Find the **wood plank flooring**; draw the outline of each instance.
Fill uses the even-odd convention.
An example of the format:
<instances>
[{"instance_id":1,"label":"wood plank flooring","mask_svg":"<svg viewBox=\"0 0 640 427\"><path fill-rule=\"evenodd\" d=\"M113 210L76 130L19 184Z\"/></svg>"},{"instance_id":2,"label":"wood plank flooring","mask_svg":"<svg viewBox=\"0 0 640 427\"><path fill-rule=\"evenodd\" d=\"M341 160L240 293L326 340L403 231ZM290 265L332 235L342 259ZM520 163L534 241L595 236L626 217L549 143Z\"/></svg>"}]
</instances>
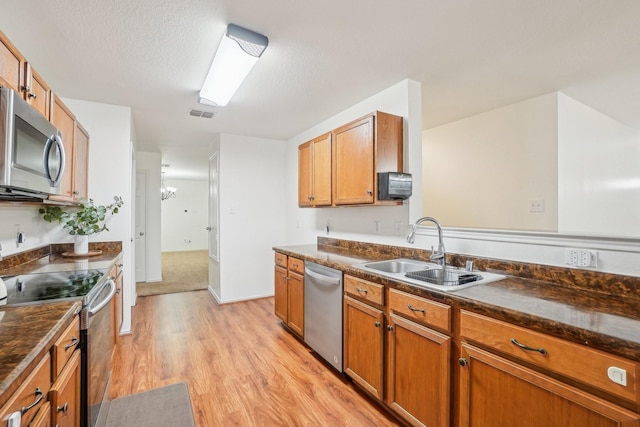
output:
<instances>
[{"instance_id":1,"label":"wood plank flooring","mask_svg":"<svg viewBox=\"0 0 640 427\"><path fill-rule=\"evenodd\" d=\"M188 386L198 427L219 426L394 426L400 425L380 408L354 388L349 381L331 371L301 343L282 327L273 313L273 297L219 306L206 290L173 294L139 297L137 306L133 308L132 334L122 337L115 353L111 391L114 398L184 381Z\"/></svg>"}]
</instances>

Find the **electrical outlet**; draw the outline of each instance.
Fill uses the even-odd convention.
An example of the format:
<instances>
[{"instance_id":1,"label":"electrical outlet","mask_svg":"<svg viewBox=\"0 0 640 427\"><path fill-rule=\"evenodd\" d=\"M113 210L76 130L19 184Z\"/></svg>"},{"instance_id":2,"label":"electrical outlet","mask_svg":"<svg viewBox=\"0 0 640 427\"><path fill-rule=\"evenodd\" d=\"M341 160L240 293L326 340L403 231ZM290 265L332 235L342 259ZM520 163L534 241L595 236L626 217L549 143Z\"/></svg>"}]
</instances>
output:
<instances>
[{"instance_id":1,"label":"electrical outlet","mask_svg":"<svg viewBox=\"0 0 640 427\"><path fill-rule=\"evenodd\" d=\"M544 212L545 210L545 200L543 199L531 199L533 200L529 200L529 212Z\"/></svg>"},{"instance_id":2,"label":"electrical outlet","mask_svg":"<svg viewBox=\"0 0 640 427\"><path fill-rule=\"evenodd\" d=\"M569 248L565 250L565 264L573 266L582 267L597 267L597 261L598 255L597 251L593 251L585 249L577 249Z\"/></svg>"}]
</instances>

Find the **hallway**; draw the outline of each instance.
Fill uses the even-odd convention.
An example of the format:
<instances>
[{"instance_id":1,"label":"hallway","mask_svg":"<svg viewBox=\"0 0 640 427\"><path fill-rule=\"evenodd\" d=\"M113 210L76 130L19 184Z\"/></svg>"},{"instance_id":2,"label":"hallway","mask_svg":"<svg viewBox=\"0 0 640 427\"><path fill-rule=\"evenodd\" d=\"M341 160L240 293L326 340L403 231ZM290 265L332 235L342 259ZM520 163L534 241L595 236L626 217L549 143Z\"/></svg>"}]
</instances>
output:
<instances>
[{"instance_id":1,"label":"hallway","mask_svg":"<svg viewBox=\"0 0 640 427\"><path fill-rule=\"evenodd\" d=\"M208 254L207 250L199 250L195 251L162 252L162 282L143 282L137 283L137 292L138 296L145 296L208 289Z\"/></svg>"}]
</instances>

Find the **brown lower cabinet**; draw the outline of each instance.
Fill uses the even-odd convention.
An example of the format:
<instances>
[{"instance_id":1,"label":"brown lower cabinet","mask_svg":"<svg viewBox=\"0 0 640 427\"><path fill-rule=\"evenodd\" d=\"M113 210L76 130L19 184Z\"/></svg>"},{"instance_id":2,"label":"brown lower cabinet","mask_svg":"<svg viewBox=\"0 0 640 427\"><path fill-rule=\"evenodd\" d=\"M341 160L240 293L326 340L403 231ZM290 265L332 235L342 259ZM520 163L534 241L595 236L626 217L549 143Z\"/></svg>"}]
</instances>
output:
<instances>
[{"instance_id":1,"label":"brown lower cabinet","mask_svg":"<svg viewBox=\"0 0 640 427\"><path fill-rule=\"evenodd\" d=\"M58 427L76 427L80 425L80 408L81 404L80 399L80 350L76 350L51 388L50 397L52 408L52 424Z\"/></svg>"},{"instance_id":2,"label":"brown lower cabinet","mask_svg":"<svg viewBox=\"0 0 640 427\"><path fill-rule=\"evenodd\" d=\"M275 314L294 332L301 337L304 338L304 262L300 259L292 257L276 252L275 257L274 280L274 298L275 302L274 307Z\"/></svg>"},{"instance_id":3,"label":"brown lower cabinet","mask_svg":"<svg viewBox=\"0 0 640 427\"><path fill-rule=\"evenodd\" d=\"M52 377L51 358L48 351L33 370L13 394L0 410L0 422L6 423L9 416L16 411L22 413L20 427L27 427L43 407L49 405L48 399L49 391L51 387L51 375Z\"/></svg>"},{"instance_id":4,"label":"brown lower cabinet","mask_svg":"<svg viewBox=\"0 0 640 427\"><path fill-rule=\"evenodd\" d=\"M345 274L344 317L344 372L360 387L412 426L447 427L640 427L640 381L640 363L543 333L465 310L454 311L454 307ZM607 375L611 367L626 373L626 385L618 384ZM459 330L452 326L452 319L458 319Z\"/></svg>"},{"instance_id":5,"label":"brown lower cabinet","mask_svg":"<svg viewBox=\"0 0 640 427\"><path fill-rule=\"evenodd\" d=\"M344 372L370 394L379 400L383 400L383 386L384 316L383 311L345 295L343 316L344 332Z\"/></svg>"},{"instance_id":6,"label":"brown lower cabinet","mask_svg":"<svg viewBox=\"0 0 640 427\"><path fill-rule=\"evenodd\" d=\"M413 426L449 426L449 376L451 338L445 335L419 324L391 314L388 318L387 363L386 403L398 414Z\"/></svg>"},{"instance_id":7,"label":"brown lower cabinet","mask_svg":"<svg viewBox=\"0 0 640 427\"><path fill-rule=\"evenodd\" d=\"M29 426L30 427L52 427L51 412L51 406L48 401L38 412L36 416Z\"/></svg>"},{"instance_id":8,"label":"brown lower cabinet","mask_svg":"<svg viewBox=\"0 0 640 427\"><path fill-rule=\"evenodd\" d=\"M384 298L371 298L379 294L376 289L380 285L350 276L345 274L344 319L344 371L357 384L375 398L383 402L410 425L417 426L448 427L450 422L450 369L451 337L427 326L434 322L448 329L450 307L399 291L390 290L387 295L387 309L385 314Z\"/></svg>"},{"instance_id":9,"label":"brown lower cabinet","mask_svg":"<svg viewBox=\"0 0 640 427\"><path fill-rule=\"evenodd\" d=\"M636 427L640 425L640 415L637 414L516 363L468 344L463 344L461 355L459 416L461 427L473 426L564 427Z\"/></svg>"}]
</instances>

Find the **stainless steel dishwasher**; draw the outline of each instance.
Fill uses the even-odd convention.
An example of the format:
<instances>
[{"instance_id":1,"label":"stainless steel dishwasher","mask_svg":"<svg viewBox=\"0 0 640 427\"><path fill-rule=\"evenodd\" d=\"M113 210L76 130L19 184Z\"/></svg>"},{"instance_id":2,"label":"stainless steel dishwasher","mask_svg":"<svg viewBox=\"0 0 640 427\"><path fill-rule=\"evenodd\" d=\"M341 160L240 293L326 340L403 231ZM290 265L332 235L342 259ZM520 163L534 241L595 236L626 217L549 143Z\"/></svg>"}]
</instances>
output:
<instances>
[{"instance_id":1,"label":"stainless steel dishwasher","mask_svg":"<svg viewBox=\"0 0 640 427\"><path fill-rule=\"evenodd\" d=\"M304 333L305 341L311 348L331 365L341 373L343 369L343 280L341 271L314 263L305 261L304 294Z\"/></svg>"}]
</instances>

